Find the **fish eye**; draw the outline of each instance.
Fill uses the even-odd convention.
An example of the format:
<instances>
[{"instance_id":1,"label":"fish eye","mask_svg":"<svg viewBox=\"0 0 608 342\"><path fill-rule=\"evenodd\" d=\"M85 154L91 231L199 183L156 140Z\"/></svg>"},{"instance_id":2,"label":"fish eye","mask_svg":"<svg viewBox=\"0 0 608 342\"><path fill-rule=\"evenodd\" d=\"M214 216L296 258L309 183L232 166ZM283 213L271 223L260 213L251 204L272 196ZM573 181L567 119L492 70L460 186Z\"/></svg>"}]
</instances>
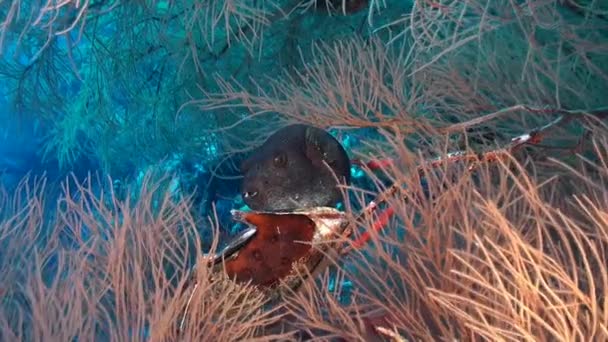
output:
<instances>
[{"instance_id":1,"label":"fish eye","mask_svg":"<svg viewBox=\"0 0 608 342\"><path fill-rule=\"evenodd\" d=\"M284 167L287 163L287 157L285 153L280 153L274 156L273 163L276 167Z\"/></svg>"}]
</instances>

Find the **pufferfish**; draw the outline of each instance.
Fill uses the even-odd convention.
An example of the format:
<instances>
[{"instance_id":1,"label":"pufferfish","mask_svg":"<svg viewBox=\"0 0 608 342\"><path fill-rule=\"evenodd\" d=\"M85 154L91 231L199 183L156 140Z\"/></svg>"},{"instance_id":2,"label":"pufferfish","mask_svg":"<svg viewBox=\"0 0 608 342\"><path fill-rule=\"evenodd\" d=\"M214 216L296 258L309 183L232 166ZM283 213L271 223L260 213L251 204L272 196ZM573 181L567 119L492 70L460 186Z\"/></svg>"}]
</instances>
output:
<instances>
[{"instance_id":1,"label":"pufferfish","mask_svg":"<svg viewBox=\"0 0 608 342\"><path fill-rule=\"evenodd\" d=\"M224 271L229 278L241 283L248 283L262 290L272 292L280 284L286 284L293 289L297 287L303 275L313 271L321 264L326 251L336 246L337 240L347 227L345 214L332 206L343 197L338 184L350 182L350 161L342 145L326 131L312 126L297 124L282 128L269 137L242 165L244 176L243 187L243 199L252 211L231 210L233 220L246 224L247 228L234 238L223 250L206 258L220 272Z\"/></svg>"},{"instance_id":2,"label":"pufferfish","mask_svg":"<svg viewBox=\"0 0 608 342\"><path fill-rule=\"evenodd\" d=\"M250 281L255 285L267 288L273 287L280 282L295 282L301 273L313 270L322 259L323 251L330 247L326 242L341 235L345 221L344 214L333 207L343 197L338 185L350 182L350 159L340 142L324 130L310 125L294 124L280 129L270 136L241 166L244 176L242 188L244 201L253 211L248 212L233 210L232 215L234 220L247 224L249 229L243 232L223 253L225 271L230 277L242 282Z\"/></svg>"},{"instance_id":3,"label":"pufferfish","mask_svg":"<svg viewBox=\"0 0 608 342\"><path fill-rule=\"evenodd\" d=\"M348 224L345 213L331 207L319 207L306 210L287 212L231 211L235 220L245 223L249 227L237 236L220 252L209 255L205 258L212 268L211 278L224 279L224 275L235 282L252 286L272 302L280 298L284 290L296 291L307 277L322 268L326 254L341 243L339 237L346 231ZM179 324L179 331L184 331L191 301L198 286L188 281L184 286L191 289L190 297L183 310ZM195 279L195 274L192 274L190 279Z\"/></svg>"},{"instance_id":4,"label":"pufferfish","mask_svg":"<svg viewBox=\"0 0 608 342\"><path fill-rule=\"evenodd\" d=\"M339 183L348 183L350 179L350 161L343 147L332 135L318 128L305 125L291 125L277 131L243 163L242 168L245 174L243 185L243 199L253 211L231 210L232 219L248 225L246 229L238 235L222 250L205 258L214 268L213 274L220 272L237 282L250 284L268 295L269 299L279 297L284 286L295 291L306 276L321 268L327 252L338 247L342 237L348 226L346 214L331 206L342 198ZM186 306L184 317L188 310Z\"/></svg>"}]
</instances>

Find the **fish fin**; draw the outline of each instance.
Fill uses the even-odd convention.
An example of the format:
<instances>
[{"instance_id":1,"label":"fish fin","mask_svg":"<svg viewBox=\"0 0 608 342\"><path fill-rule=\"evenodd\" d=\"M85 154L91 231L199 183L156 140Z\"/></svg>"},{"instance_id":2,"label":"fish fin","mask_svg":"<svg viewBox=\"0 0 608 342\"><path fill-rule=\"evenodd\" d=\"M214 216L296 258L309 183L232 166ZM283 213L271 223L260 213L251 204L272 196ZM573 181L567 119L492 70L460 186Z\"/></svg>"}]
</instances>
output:
<instances>
[{"instance_id":1,"label":"fish fin","mask_svg":"<svg viewBox=\"0 0 608 342\"><path fill-rule=\"evenodd\" d=\"M218 264L221 260L226 259L234 255L243 246L256 234L257 230L254 226L250 226L241 232L225 246L222 250L211 257L211 264L213 265Z\"/></svg>"}]
</instances>

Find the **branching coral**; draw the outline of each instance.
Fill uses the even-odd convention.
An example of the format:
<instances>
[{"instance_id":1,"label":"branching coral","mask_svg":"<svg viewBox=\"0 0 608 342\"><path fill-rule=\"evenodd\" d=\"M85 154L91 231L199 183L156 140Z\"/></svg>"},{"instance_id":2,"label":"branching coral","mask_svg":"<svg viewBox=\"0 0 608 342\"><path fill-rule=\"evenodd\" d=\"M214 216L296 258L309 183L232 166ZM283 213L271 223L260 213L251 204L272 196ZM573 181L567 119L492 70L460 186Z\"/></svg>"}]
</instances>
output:
<instances>
[{"instance_id":1,"label":"branching coral","mask_svg":"<svg viewBox=\"0 0 608 342\"><path fill-rule=\"evenodd\" d=\"M136 197L119 201L111 190L101 190L98 186L106 183L100 180L80 184L66 183L56 211L50 216L44 215L45 183L40 184L32 189L25 182L13 196L2 196L3 214L1 230L3 280L1 297L0 332L3 340L70 340L74 338L90 340L175 340L179 333L179 317L190 293L177 291L187 278L193 262L202 251L197 229L189 212L189 199L174 200L161 181L147 178ZM261 311L264 299L251 288L230 283L218 276L215 280L200 280L199 295L192 300L186 339L212 338L216 340L237 340L257 335L262 328L280 318ZM206 274L202 263L197 273Z\"/></svg>"},{"instance_id":2,"label":"branching coral","mask_svg":"<svg viewBox=\"0 0 608 342\"><path fill-rule=\"evenodd\" d=\"M247 110L256 120L275 112L286 121L310 122L325 127L392 127L405 135L414 131L424 135L433 125L470 119L482 114L517 105L575 110L590 110L607 106L601 94L605 93L606 76L604 71L608 62L606 47L608 27L597 4L593 3L579 12L573 12L566 6L556 1L514 4L488 1L415 1L411 13L377 28L370 37L346 39L330 44L320 44L302 57L302 67L286 71L281 78L256 82L254 89L235 80L222 78L220 91L208 91L192 102L202 110ZM514 122L504 121L494 130L516 128L522 121L515 117ZM539 125L534 116L528 115L526 125ZM225 128L234 129L234 121Z\"/></svg>"},{"instance_id":3,"label":"branching coral","mask_svg":"<svg viewBox=\"0 0 608 342\"><path fill-rule=\"evenodd\" d=\"M485 162L469 142L470 126L481 124L498 133L521 133L556 119L555 113L581 114L605 107L608 26L603 3L574 1L530 1L520 2L415 0L410 13L381 13L392 6L386 1L370 1L368 11L351 14L374 29L349 24L321 44L302 37L302 32L326 29L319 22L343 23L349 19L318 15L289 1L160 2L123 4L64 1L26 9L18 0L0 4L3 28L0 45L18 58L5 58L0 71L7 79L1 90L12 97L16 109L39 112L55 130L47 149L67 162L75 158L79 131L92 141L86 149L113 170L131 162L141 164L175 153L192 153L204 160L218 152L227 154L245 151L281 123L295 121L339 129L374 128L382 138L355 147L352 153L363 159L392 159L379 174L369 173L372 189L348 188L346 208L358 242L340 258L330 258L325 273L305 283L269 310L267 300L257 289L210 272L201 254L216 242L204 240L191 211L191 198L177 198L159 182L146 179L140 188L117 195L110 180L77 184L67 180L57 203L42 183L25 183L13 193L0 196L0 272L5 276L0 288L0 333L3 340L69 340L282 339L329 339L368 340L379 335L396 339L599 340L607 338L606 288L608 147L606 129L600 121L589 121L573 135L576 149L558 144L554 148L509 150L493 165L478 163L473 173L465 158L446 158L450 162L426 163L426 156L441 156L456 149ZM396 189L382 199L392 212L382 219L385 229L372 229L380 217L372 211L359 217L357 208L394 185ZM21 18L42 28L9 31ZM190 272L196 263L196 292L189 291ZM21 42L20 52L6 43L8 38ZM561 138L573 133L564 128L555 134ZM498 134L489 144L502 143ZM31 16L15 17L18 10Z\"/></svg>"},{"instance_id":4,"label":"branching coral","mask_svg":"<svg viewBox=\"0 0 608 342\"><path fill-rule=\"evenodd\" d=\"M0 69L3 80L0 93L8 99L13 120L37 118L57 137L49 137L47 151L69 151L74 149L73 139L65 139L66 133L80 128L65 126L80 115L95 148L86 151L91 159L99 159L108 171L125 172L129 163L140 165L167 157L173 153L196 154L201 160L212 159L216 156L205 148L211 145L203 132L217 125L215 121L203 120L187 113L176 118L175 114L180 105L197 89L196 84L205 84L213 72L234 72L228 64L221 67L217 59L231 53L233 59L253 58L257 54L265 27L282 15L281 6L273 1L163 1L120 3L112 1L88 1L34 2L12 1L0 3L0 16L3 20ZM56 155L68 168L72 166L64 152ZM88 125L87 112L96 114L96 125ZM140 160L126 160L119 155L142 156Z\"/></svg>"},{"instance_id":5,"label":"branching coral","mask_svg":"<svg viewBox=\"0 0 608 342\"><path fill-rule=\"evenodd\" d=\"M522 163L513 158L479 166L474 172L456 163L428 166L419 174L394 163L384 168L385 176L405 189L384 198L395 214L381 234L370 228L378 218L372 213L357 218L355 234L368 232L371 241L330 262L318 278L306 280L300 288L284 292L281 300L268 308L268 298L254 288L225 278L221 272L215 273L206 265L201 242L213 251L218 241L203 241L190 211L190 198L175 197L168 186L171 178L147 179L119 199L107 182L100 179L82 184L66 181L58 206L45 216L45 184L38 182L33 188L25 182L13 196L3 193L1 229L3 283L0 316L3 339L86 339L172 340L178 337L193 338L285 340L338 338L365 341L378 336L413 339L485 339L489 340L602 339L606 337L605 289L608 284L606 272L606 186L608 179L608 141L605 127L591 124L593 160L581 156L579 165L569 165L555 159L547 165L530 160ZM393 156L408 148L402 142L392 139ZM190 285L191 266L196 264L195 292ZM355 199L364 189L351 189ZM420 175L424 175L426 186L421 185ZM385 189L379 182L377 192Z\"/></svg>"},{"instance_id":6,"label":"branching coral","mask_svg":"<svg viewBox=\"0 0 608 342\"><path fill-rule=\"evenodd\" d=\"M369 229L378 218L374 215L364 217L360 228L372 236L371 245L364 249L353 249L340 264L338 281L346 279L354 289L345 302L339 286L333 294L324 290L332 287L331 278L323 278L323 285L306 287L287 302L296 319L295 325L318 336L363 340L378 327L397 330L403 338L415 340L542 340L605 339L607 332L605 294L607 283L605 254L608 242L605 238L606 218L606 134L603 127L593 145L597 162L579 160L586 168L573 168L557 160L545 167L532 161L522 164L513 159L495 166L479 169L473 174L452 164L438 172L433 168L424 173L431 196L426 196L416 176L409 175L400 167L388 168L387 173L392 180L409 190L401 196L387 200L396 213L386 233L380 235ZM345 325L353 328L341 330ZM561 169L558 177L554 172Z\"/></svg>"}]
</instances>

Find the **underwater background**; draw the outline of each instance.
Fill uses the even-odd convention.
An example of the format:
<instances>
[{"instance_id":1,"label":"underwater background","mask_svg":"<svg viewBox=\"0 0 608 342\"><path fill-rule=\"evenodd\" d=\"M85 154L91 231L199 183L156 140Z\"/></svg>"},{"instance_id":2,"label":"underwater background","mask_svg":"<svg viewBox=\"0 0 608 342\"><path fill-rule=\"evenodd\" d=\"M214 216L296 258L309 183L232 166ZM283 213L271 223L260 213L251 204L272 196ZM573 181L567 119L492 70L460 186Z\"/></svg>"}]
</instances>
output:
<instances>
[{"instance_id":1,"label":"underwater background","mask_svg":"<svg viewBox=\"0 0 608 342\"><path fill-rule=\"evenodd\" d=\"M417 340L608 340L608 189L606 117L608 113L608 2L585 0L83 0L7 0L0 4L0 341L144 341L323 340L334 341ZM249 210L242 198L240 164L275 131L294 122L320 127L336 138L351 158L351 183L342 187L345 198L337 207L355 228L350 241L372 234L349 254L273 305L254 287L209 275L216 271L197 261L233 240L247 226L232 219L231 210ZM192 270L196 268L197 292L180 293ZM370 202L378 203L382 213L364 211ZM175 329L180 320L187 328Z\"/></svg>"}]
</instances>

